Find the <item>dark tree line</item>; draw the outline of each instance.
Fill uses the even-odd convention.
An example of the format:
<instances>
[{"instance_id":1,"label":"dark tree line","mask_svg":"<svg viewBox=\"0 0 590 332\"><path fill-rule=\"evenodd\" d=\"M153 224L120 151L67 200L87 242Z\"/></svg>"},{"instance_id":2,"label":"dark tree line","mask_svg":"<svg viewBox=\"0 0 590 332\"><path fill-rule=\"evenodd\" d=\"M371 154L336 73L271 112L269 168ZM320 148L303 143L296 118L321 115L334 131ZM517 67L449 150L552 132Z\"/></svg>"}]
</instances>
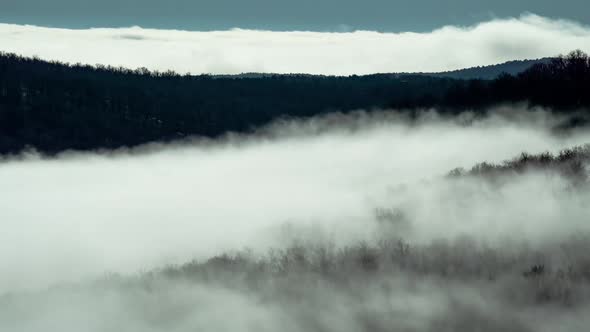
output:
<instances>
[{"instance_id":1,"label":"dark tree line","mask_svg":"<svg viewBox=\"0 0 590 332\"><path fill-rule=\"evenodd\" d=\"M151 72L144 68L133 70L103 66L72 65L0 53L0 154L17 153L28 147L50 154L70 149L85 150L131 146L153 141L168 141L192 135L214 137L230 131L246 132L280 117L307 117L334 111L395 107L406 108L439 106L444 110L487 106L502 102L528 100L535 104L551 106L567 109L590 105L587 89L590 73L587 54L576 52L548 63L539 64L515 76L504 75L494 80L459 80L421 75L382 74L362 76L338 77L303 75L264 75L257 77L225 77L180 75L173 72Z\"/></svg>"},{"instance_id":2,"label":"dark tree line","mask_svg":"<svg viewBox=\"0 0 590 332\"><path fill-rule=\"evenodd\" d=\"M534 105L546 106L565 111L590 107L590 57L580 50L571 52L567 55L554 58L545 63L537 63L526 70L516 75L502 74L496 79L487 81L479 80L473 80L458 82L444 94L443 98L435 101L430 105L440 105L459 108L489 106L497 103L527 101Z\"/></svg>"},{"instance_id":3,"label":"dark tree line","mask_svg":"<svg viewBox=\"0 0 590 332\"><path fill-rule=\"evenodd\" d=\"M586 185L589 178L589 171L586 166L590 164L590 144L579 146L563 150L556 154L546 152L536 155L532 155L524 152L519 156L511 160L507 160L500 164L496 164L485 162L480 163L474 166L469 170L461 168L457 168L449 172L448 177L453 178L468 176L492 179L504 176L510 176L523 174L528 171L547 172L558 174L578 185Z\"/></svg>"}]
</instances>

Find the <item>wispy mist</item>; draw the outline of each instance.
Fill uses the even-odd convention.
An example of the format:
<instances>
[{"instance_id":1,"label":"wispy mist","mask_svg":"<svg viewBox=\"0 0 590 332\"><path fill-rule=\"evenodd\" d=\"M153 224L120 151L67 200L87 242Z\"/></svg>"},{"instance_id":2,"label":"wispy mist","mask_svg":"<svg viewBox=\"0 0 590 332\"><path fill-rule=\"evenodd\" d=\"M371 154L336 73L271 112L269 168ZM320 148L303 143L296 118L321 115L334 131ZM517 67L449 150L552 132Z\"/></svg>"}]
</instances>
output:
<instances>
[{"instance_id":1,"label":"wispy mist","mask_svg":"<svg viewBox=\"0 0 590 332\"><path fill-rule=\"evenodd\" d=\"M536 170L508 173L494 179L478 176L447 177L454 167L469 168L483 161L497 163L527 153L553 152L590 142L588 131L559 129L567 118L544 110L526 111L518 106L505 106L480 117L467 113L452 117L425 110L414 117L395 111L330 115L306 120L279 121L248 136L230 134L219 140L194 139L170 144L153 144L130 150L68 153L47 159L32 152L4 159L0 165L2 231L0 235L0 330L29 332L41 330L130 331L277 331L447 331L468 330L491 331L580 331L588 324L588 270L590 191L585 180L576 182L557 172Z\"/></svg>"},{"instance_id":2,"label":"wispy mist","mask_svg":"<svg viewBox=\"0 0 590 332\"><path fill-rule=\"evenodd\" d=\"M488 190L476 181L448 186L433 181L455 167L469 167L481 161L495 162L514 157L523 151L538 153L590 142L590 134L583 132L558 135L552 129L560 120L546 112L526 113L508 107L476 121L466 114L459 118L444 119L429 111L418 120L410 120L397 113L339 115L275 124L252 136L230 136L218 141L188 141L178 144L146 146L135 150L104 153L67 154L48 160L32 155L5 161L0 165L0 177L3 187L0 209L4 229L0 239L0 257L5 267L0 280L0 290L40 286L65 280L76 280L109 271L127 273L171 263L209 257L224 251L247 247L263 251L282 242L275 235L286 224L318 228L343 244L369 236L376 208L402 206L411 212L415 223L413 237L424 240L440 236L477 235L485 239L519 230L535 237L554 233L558 227L566 232L583 226L581 219L585 206L576 200L565 199L555 188L562 186L558 178L552 182L536 179L534 175L523 177L500 191ZM568 225L561 225L558 218L571 215Z\"/></svg>"}]
</instances>

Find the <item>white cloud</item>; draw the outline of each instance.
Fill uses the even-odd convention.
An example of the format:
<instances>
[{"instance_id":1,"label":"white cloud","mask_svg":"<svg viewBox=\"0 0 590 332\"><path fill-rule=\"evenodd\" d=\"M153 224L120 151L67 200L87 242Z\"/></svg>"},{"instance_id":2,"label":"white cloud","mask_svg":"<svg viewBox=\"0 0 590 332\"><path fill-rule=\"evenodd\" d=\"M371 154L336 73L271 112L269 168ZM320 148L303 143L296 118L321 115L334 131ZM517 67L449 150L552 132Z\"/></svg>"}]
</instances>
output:
<instances>
[{"instance_id":1,"label":"white cloud","mask_svg":"<svg viewBox=\"0 0 590 332\"><path fill-rule=\"evenodd\" d=\"M228 31L198 32L145 29L139 27L108 29L71 30L18 25L0 24L1 50L31 56L36 55L44 59L58 60L72 63L105 64L134 68L143 67L160 70L171 69L180 72L225 74L249 72L303 73L326 74L364 74L380 72L425 72L450 70L473 66L498 63L509 60L546 57L568 52L574 49L590 50L590 27L570 21L549 19L527 13L519 18L493 20L468 27L449 26L427 33L383 33L368 31L360 31L337 33L309 32L278 32L235 29Z\"/></svg>"}]
</instances>

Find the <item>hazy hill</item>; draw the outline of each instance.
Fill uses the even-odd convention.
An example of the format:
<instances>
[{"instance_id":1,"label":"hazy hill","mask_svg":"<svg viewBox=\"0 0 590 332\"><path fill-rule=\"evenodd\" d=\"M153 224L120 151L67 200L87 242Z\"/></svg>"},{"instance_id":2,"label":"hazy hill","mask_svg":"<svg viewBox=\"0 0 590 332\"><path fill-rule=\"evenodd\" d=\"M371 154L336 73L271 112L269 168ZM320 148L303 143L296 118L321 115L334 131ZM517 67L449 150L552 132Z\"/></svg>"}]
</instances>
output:
<instances>
[{"instance_id":1,"label":"hazy hill","mask_svg":"<svg viewBox=\"0 0 590 332\"><path fill-rule=\"evenodd\" d=\"M504 73L512 75L516 75L526 70L536 64L545 64L550 62L554 58L544 58L533 60L516 60L498 64L473 67L450 71L422 73L401 73L379 74L382 75L388 75L393 77L397 77L401 75L422 75L435 77L459 79L465 80L478 79L490 80L495 79ZM232 78L236 79L243 78L266 78L278 75L285 76L298 76L321 77L325 77L325 75L297 74L282 74L264 73L251 72L233 75L231 74L225 75L211 75L215 78Z\"/></svg>"},{"instance_id":2,"label":"hazy hill","mask_svg":"<svg viewBox=\"0 0 590 332\"><path fill-rule=\"evenodd\" d=\"M440 77L445 77L459 79L481 79L490 80L498 78L501 74L506 73L512 75L517 75L536 64L546 64L551 62L552 58L541 58L543 59L531 60L519 60L511 61L499 64L484 66L480 66L458 70L435 73L426 73L425 75Z\"/></svg>"}]
</instances>

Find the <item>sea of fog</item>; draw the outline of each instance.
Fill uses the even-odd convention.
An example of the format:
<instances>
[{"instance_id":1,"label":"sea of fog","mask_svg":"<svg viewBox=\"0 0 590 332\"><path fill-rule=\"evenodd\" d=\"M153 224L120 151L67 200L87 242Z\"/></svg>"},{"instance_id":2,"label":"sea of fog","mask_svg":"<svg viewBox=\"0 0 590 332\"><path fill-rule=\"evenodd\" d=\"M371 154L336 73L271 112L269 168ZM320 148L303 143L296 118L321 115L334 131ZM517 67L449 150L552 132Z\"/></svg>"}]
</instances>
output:
<instances>
[{"instance_id":1,"label":"sea of fog","mask_svg":"<svg viewBox=\"0 0 590 332\"><path fill-rule=\"evenodd\" d=\"M340 331L581 331L588 326L588 259L584 257L590 247L590 190L558 174L535 172L507 175L500 184L477 177L451 179L446 175L456 167L470 168L483 161L498 163L526 153L554 152L590 143L590 131L563 127L569 119L546 110L505 105L491 110L484 116L468 112L445 117L430 109L419 112L376 111L326 115L312 119L279 121L248 135L230 134L216 140L197 138L166 144L152 144L118 151L66 152L49 158L30 151L0 160L0 264L0 330L20 332L49 331ZM216 260L206 260L230 252Z\"/></svg>"},{"instance_id":2,"label":"sea of fog","mask_svg":"<svg viewBox=\"0 0 590 332\"><path fill-rule=\"evenodd\" d=\"M415 120L396 112L337 114L306 120L277 122L250 136L231 135L219 140L193 140L163 145L154 144L130 150L90 153L65 153L54 158L44 158L31 152L0 162L0 218L2 225L0 236L0 291L37 288L65 281L77 281L110 273L134 273L246 248L257 251L279 246L295 236L327 237L341 245L372 237L372 223L377 208L403 207L413 215L412 239L426 242L435 238L473 235L490 242L520 233L524 239L533 241L544 236L586 228L587 205L568 199L556 192L560 180L536 179L534 175L522 177L498 193L479 187L457 189L437 184L437 180L456 167L470 167L482 161L498 162L518 156L522 152L537 153L590 143L590 133L586 131L554 132L561 119L544 110L525 112L515 107L505 107L493 111L483 119L468 113L452 118L441 117L434 111L425 111ZM571 219L567 224L560 221L566 217Z\"/></svg>"}]
</instances>

